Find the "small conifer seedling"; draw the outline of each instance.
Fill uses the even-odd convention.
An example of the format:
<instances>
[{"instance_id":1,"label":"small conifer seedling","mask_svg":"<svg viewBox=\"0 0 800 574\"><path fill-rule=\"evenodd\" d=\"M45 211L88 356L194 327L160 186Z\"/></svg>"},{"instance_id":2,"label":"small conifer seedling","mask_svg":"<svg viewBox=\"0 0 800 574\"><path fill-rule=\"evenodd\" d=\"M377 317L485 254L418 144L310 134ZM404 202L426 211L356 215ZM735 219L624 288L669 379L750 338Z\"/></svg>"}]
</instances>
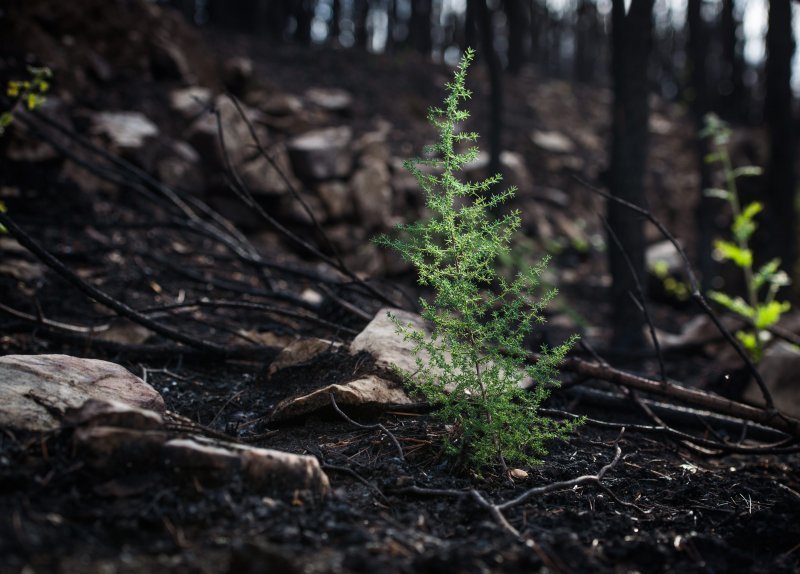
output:
<instances>
[{"instance_id":1,"label":"small conifer seedling","mask_svg":"<svg viewBox=\"0 0 800 574\"><path fill-rule=\"evenodd\" d=\"M502 179L498 174L476 183L458 178L465 164L477 158L476 133L458 131L457 126L470 115L458 105L472 96L465 86L466 72L475 52L467 50L448 88L443 108L430 108L427 119L440 133L439 143L426 147L426 157L408 160L405 164L426 194L426 204L432 214L426 221L398 225L399 238L378 237L377 243L393 248L417 269L419 283L432 289L434 296L431 300L421 299L422 315L432 327L430 336L392 317L399 332L414 343L418 372L404 374L407 383L424 395L451 430L444 443L448 453L468 455L477 471L496 462L507 472L506 461L530 465L541 463L548 439L563 438L579 423L557 421L543 416L538 409L558 383L558 366L574 342L574 338L552 349L543 348L537 363L528 365L523 342L535 324L543 322L542 310L557 293L553 289L535 298L533 293L547 264L547 259L507 280L496 272L497 259L509 253L511 239L521 225L518 211L498 218L491 213L515 194L514 187L495 194L491 188ZM526 391L521 384L529 376L534 384Z\"/></svg>"}]
</instances>

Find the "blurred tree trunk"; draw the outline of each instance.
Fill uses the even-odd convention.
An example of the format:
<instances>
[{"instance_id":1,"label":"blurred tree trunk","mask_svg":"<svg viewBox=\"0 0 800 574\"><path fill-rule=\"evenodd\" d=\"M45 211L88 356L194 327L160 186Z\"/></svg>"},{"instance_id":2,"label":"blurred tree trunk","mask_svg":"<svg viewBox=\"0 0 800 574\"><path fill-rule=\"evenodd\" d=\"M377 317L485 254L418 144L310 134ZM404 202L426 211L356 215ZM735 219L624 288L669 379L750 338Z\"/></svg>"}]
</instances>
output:
<instances>
[{"instance_id":1,"label":"blurred tree trunk","mask_svg":"<svg viewBox=\"0 0 800 574\"><path fill-rule=\"evenodd\" d=\"M702 0L689 0L687 7L687 63L689 84L685 92L690 105L695 125L695 137L696 159L700 176L699 189L699 197L695 215L697 235L697 259L701 276L707 285L715 272L715 263L712 256L712 245L715 234L715 215L719 207L718 201L705 195L705 190L712 187L711 168L705 159L709 152L709 141L698 136L703 127L706 114L710 111L709 96L707 56L709 49L709 38L708 27L702 17Z\"/></svg>"},{"instance_id":2,"label":"blurred tree trunk","mask_svg":"<svg viewBox=\"0 0 800 574\"><path fill-rule=\"evenodd\" d=\"M464 23L464 42L462 47L462 51L469 47L470 48L477 49L477 14L476 3L483 0L471 0L467 2Z\"/></svg>"},{"instance_id":3,"label":"blurred tree trunk","mask_svg":"<svg viewBox=\"0 0 800 574\"><path fill-rule=\"evenodd\" d=\"M748 95L744 82L744 66L743 43L739 41L739 33L742 25L737 19L735 11L735 0L723 0L721 19L723 55L723 67L720 111L726 119L737 121L744 119L750 104Z\"/></svg>"},{"instance_id":4,"label":"blurred tree trunk","mask_svg":"<svg viewBox=\"0 0 800 574\"><path fill-rule=\"evenodd\" d=\"M589 0L580 0L576 12L576 19L574 31L575 39L574 74L577 81L585 83L593 81L597 65L600 36L597 10L595 4Z\"/></svg>"},{"instance_id":5,"label":"blurred tree trunk","mask_svg":"<svg viewBox=\"0 0 800 574\"><path fill-rule=\"evenodd\" d=\"M490 84L490 112L489 145L490 149L489 174L501 173L500 155L502 150L502 104L503 100L502 85L502 75L500 62L494 46L493 12L486 3L490 0L477 0L477 19L480 32L480 37L483 54L482 54L488 68Z\"/></svg>"},{"instance_id":6,"label":"blurred tree trunk","mask_svg":"<svg viewBox=\"0 0 800 574\"><path fill-rule=\"evenodd\" d=\"M296 24L296 28L294 34L294 39L298 42L304 45L311 45L311 25L313 20L315 4L314 0L294 0L293 7L293 14Z\"/></svg>"},{"instance_id":7,"label":"blurred tree trunk","mask_svg":"<svg viewBox=\"0 0 800 574\"><path fill-rule=\"evenodd\" d=\"M367 23L369 12L369 4L368 0L356 0L354 4L355 45L356 47L365 51L368 49L369 37Z\"/></svg>"},{"instance_id":8,"label":"blurred tree trunk","mask_svg":"<svg viewBox=\"0 0 800 574\"><path fill-rule=\"evenodd\" d=\"M548 58L546 50L546 46L548 14L547 7L543 4L541 0L531 0L530 5L530 38L531 44L530 59L533 63L541 65L543 62L547 62Z\"/></svg>"},{"instance_id":9,"label":"blurred tree trunk","mask_svg":"<svg viewBox=\"0 0 800 574\"><path fill-rule=\"evenodd\" d=\"M432 0L414 0L411 4L412 7L409 28L409 40L412 47L423 55L430 56L432 51L431 17L432 7Z\"/></svg>"},{"instance_id":10,"label":"blurred tree trunk","mask_svg":"<svg viewBox=\"0 0 800 574\"><path fill-rule=\"evenodd\" d=\"M389 55L395 51L395 31L397 19L396 4L396 0L387 0L385 9L386 11L387 20L385 52Z\"/></svg>"},{"instance_id":11,"label":"blurred tree trunk","mask_svg":"<svg viewBox=\"0 0 800 574\"><path fill-rule=\"evenodd\" d=\"M767 189L765 205L765 227L769 230L767 252L769 257L780 257L784 267L796 280L797 235L795 155L795 139L792 109L791 73L793 52L795 48L792 27L792 8L788 0L770 0L767 39L767 59L765 69L765 118L769 134L770 154L767 170Z\"/></svg>"},{"instance_id":12,"label":"blurred tree trunk","mask_svg":"<svg viewBox=\"0 0 800 574\"><path fill-rule=\"evenodd\" d=\"M341 16L341 0L333 0L332 5L329 40L337 46L339 43L339 38L341 30L340 26Z\"/></svg>"},{"instance_id":13,"label":"blurred tree trunk","mask_svg":"<svg viewBox=\"0 0 800 574\"><path fill-rule=\"evenodd\" d=\"M612 0L612 78L614 94L612 113L612 131L610 177L610 192L621 199L645 207L644 180L648 142L648 65L653 33L652 12L654 0L632 0L627 15L624 0ZM613 282L611 292L613 336L612 345L626 349L634 349L643 347L643 315L629 296L636 293L635 281L622 253L609 237L609 264ZM608 221L628 255L640 280L644 284L645 260L645 246L642 217L610 200L607 205Z\"/></svg>"},{"instance_id":14,"label":"blurred tree trunk","mask_svg":"<svg viewBox=\"0 0 800 574\"><path fill-rule=\"evenodd\" d=\"M525 8L520 0L504 0L503 4L507 19L508 37L508 71L514 75L518 74L525 60L525 35L527 31L527 16Z\"/></svg>"}]
</instances>

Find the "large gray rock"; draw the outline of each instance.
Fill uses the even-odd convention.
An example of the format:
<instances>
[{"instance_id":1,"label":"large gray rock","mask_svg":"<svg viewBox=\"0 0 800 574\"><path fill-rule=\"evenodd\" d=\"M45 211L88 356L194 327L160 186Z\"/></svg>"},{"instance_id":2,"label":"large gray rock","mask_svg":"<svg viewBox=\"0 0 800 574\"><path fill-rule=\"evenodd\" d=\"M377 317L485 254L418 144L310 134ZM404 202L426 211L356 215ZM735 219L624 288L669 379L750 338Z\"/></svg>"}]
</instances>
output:
<instances>
[{"instance_id":1,"label":"large gray rock","mask_svg":"<svg viewBox=\"0 0 800 574\"><path fill-rule=\"evenodd\" d=\"M352 130L348 127L335 127L311 131L296 137L290 141L288 148L293 167L297 176L305 180L323 180L344 178L350 174L353 163L353 155L351 147L352 137Z\"/></svg>"},{"instance_id":2,"label":"large gray rock","mask_svg":"<svg viewBox=\"0 0 800 574\"><path fill-rule=\"evenodd\" d=\"M391 227L391 219L393 195L390 173L386 164L380 161L369 161L355 172L351 180L351 185L356 209L361 221L362 225L369 229L381 228L385 229Z\"/></svg>"},{"instance_id":3,"label":"large gray rock","mask_svg":"<svg viewBox=\"0 0 800 574\"><path fill-rule=\"evenodd\" d=\"M347 114L352 110L353 98L351 94L345 90L337 88L318 88L312 88L306 91L305 96L306 100L315 105L329 112L343 114Z\"/></svg>"},{"instance_id":4,"label":"large gray rock","mask_svg":"<svg viewBox=\"0 0 800 574\"><path fill-rule=\"evenodd\" d=\"M234 104L227 96L221 95L216 98L214 104L220 115L220 120L224 135L225 147L232 165L238 167L253 156L253 142L247 122L242 117ZM185 138L200 155L211 171L216 172L226 169L226 163L222 148L220 144L216 114L208 113L198 117L186 131ZM259 119L259 113L242 105L246 118L256 123Z\"/></svg>"},{"instance_id":5,"label":"large gray rock","mask_svg":"<svg viewBox=\"0 0 800 574\"><path fill-rule=\"evenodd\" d=\"M290 191L290 184L296 191L302 187L294 176L286 149L282 144L272 145L268 151L272 160L270 161L260 154L240 166L238 171L247 188L255 195L283 195Z\"/></svg>"},{"instance_id":6,"label":"large gray rock","mask_svg":"<svg viewBox=\"0 0 800 574\"><path fill-rule=\"evenodd\" d=\"M350 348L352 353L365 352L371 353L378 367L392 371L396 367L407 372L416 372L417 367L413 341L405 340L402 334L398 333L396 325L389 317L390 312L402 325L407 325L418 331L427 331L424 320L417 314L398 309L382 308L373 319L351 343ZM429 357L423 353L422 359L426 361Z\"/></svg>"},{"instance_id":7,"label":"large gray rock","mask_svg":"<svg viewBox=\"0 0 800 574\"><path fill-rule=\"evenodd\" d=\"M196 118L206 110L212 101L212 95L211 90L205 87L197 86L192 86L173 90L170 94L170 108L187 120Z\"/></svg>"},{"instance_id":8,"label":"large gray rock","mask_svg":"<svg viewBox=\"0 0 800 574\"><path fill-rule=\"evenodd\" d=\"M65 355L8 355L0 358L0 426L29 431L46 431L58 428L63 416L68 409L78 408L90 399L113 400L135 407L160 412L165 410L164 402L160 394L152 387L119 365L105 361L79 358Z\"/></svg>"}]
</instances>

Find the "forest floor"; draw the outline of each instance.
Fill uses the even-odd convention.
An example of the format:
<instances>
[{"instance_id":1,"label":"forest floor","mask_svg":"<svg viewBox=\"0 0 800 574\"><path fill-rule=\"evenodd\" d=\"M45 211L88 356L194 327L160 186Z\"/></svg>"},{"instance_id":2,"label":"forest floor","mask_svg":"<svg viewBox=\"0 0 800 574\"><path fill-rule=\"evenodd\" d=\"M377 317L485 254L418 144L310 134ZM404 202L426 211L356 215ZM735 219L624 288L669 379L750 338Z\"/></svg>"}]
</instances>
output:
<instances>
[{"instance_id":1,"label":"forest floor","mask_svg":"<svg viewBox=\"0 0 800 574\"><path fill-rule=\"evenodd\" d=\"M444 457L439 440L448 429L422 409L348 410L356 421L383 424L403 446L404 461L382 431L357 427L329 410L277 424L268 419L276 404L288 397L379 371L369 358L334 350L268 377L267 369L281 347L299 336L349 341L383 305L375 296L346 284L327 283L336 292L312 308L327 325L269 319L235 309L163 318L190 335L226 344L263 343L261 355L227 360L184 348L120 321L113 337L94 337L49 327L42 318L77 325L110 321L108 312L3 237L2 258L18 267L0 269L0 303L35 316L0 314L0 354L61 353L116 361L154 386L171 411L241 443L317 456L330 478L332 491L324 500L267 498L239 481L210 482L162 473L96 471L75 451L70 428L39 435L1 429L0 448L0 573L13 572L487 572L796 572L800 567L800 455L704 455L661 433L627 430L619 441L621 456L599 485L587 484L532 497L504 513L520 537L511 536L474 498L410 492L408 488L476 490L498 505L533 487L595 474L614 459L620 426L650 424L641 414L581 401L571 388L555 393L548 406L615 422L607 427L585 424L568 441L551 443L545 462L511 486L493 471L477 477L462 462ZM159 202L93 176L74 183L74 163L49 152L41 160L5 149L2 197L18 224L81 277L137 309L204 298L254 300L263 277L206 236L186 232ZM608 280L600 243L600 198L586 191L574 176L602 185L608 129L609 90L543 79L529 72L507 81L504 148L520 154L533 180L520 184L519 207L533 200L554 211L541 220L555 229L548 237L536 236L531 250L556 249L553 275L564 296L536 343L557 341L577 329L606 357L657 379L654 353L632 358L603 344L609 335L604 298ZM449 70L411 55L390 58L344 51L271 46L244 36L206 31L202 41L219 62L243 55L251 57L261 91L294 95L318 86L343 88L354 97L351 110L336 121L363 135L384 120L394 127L388 139L391 156L409 157L434 136L423 120L426 107L438 101ZM689 122L678 106L655 102L648 190L652 209L684 242L693 237L690 213L696 180ZM132 109L144 111L166 131L180 131L166 102L171 83L156 78L140 83L133 72L63 96L59 114L72 117L77 131L97 110ZM249 236L271 262L298 270L276 280L286 293L312 291L336 274L276 232L249 229ZM666 372L673 378L706 389L726 371L713 347L701 343L666 355ZM373 285L396 301L396 284L417 296L407 270L383 261ZM654 306L655 322L666 331L678 332L693 315L684 302ZM569 152L554 153L533 143L532 132L569 134ZM487 115L480 92L474 97L475 128L483 132ZM360 279L375 271L373 251L364 268L353 267ZM701 422L701 435L719 437L727 432ZM290 229L308 238L316 231L290 220ZM480 64L471 79L477 87L486 81ZM279 142L294 135L292 125L273 137ZM197 72L213 84L216 70ZM23 149L39 149L24 137Z\"/></svg>"}]
</instances>

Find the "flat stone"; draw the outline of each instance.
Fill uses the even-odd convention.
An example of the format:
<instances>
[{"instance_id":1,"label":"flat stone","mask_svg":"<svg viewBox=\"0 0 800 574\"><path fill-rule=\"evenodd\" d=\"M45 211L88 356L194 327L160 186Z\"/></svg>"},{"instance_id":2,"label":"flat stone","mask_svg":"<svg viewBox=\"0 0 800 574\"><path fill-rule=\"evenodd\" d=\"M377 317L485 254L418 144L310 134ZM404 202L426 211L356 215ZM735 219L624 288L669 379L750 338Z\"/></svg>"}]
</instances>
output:
<instances>
[{"instance_id":1,"label":"flat stone","mask_svg":"<svg viewBox=\"0 0 800 574\"><path fill-rule=\"evenodd\" d=\"M336 88L312 88L306 91L305 96L306 100L315 105L327 111L336 113L345 114L351 111L353 100L352 95L345 90Z\"/></svg>"},{"instance_id":2,"label":"flat stone","mask_svg":"<svg viewBox=\"0 0 800 574\"><path fill-rule=\"evenodd\" d=\"M367 352L371 354L375 360L377 366L387 370L394 370L395 366L405 372L417 372L416 358L414 352L414 342L404 339L403 335L397 332L397 327L388 316L389 312L404 325L409 325L413 329L427 332L424 320L417 314L398 309L382 308L377 313L373 319L355 338L351 343L350 347L351 353ZM428 360L429 356L424 351L421 356L424 360Z\"/></svg>"},{"instance_id":3,"label":"flat stone","mask_svg":"<svg viewBox=\"0 0 800 574\"><path fill-rule=\"evenodd\" d=\"M46 431L58 428L66 411L81 407L88 399L113 400L135 407L164 413L165 406L161 395L152 387L119 365L105 361L79 358L65 355L8 355L0 358L0 426L29 431Z\"/></svg>"},{"instance_id":4,"label":"flat stone","mask_svg":"<svg viewBox=\"0 0 800 574\"><path fill-rule=\"evenodd\" d=\"M159 131L156 125L151 122L143 113L132 111L121 111L117 112L100 112L92 116L92 133L107 137L114 146L123 149L137 149L143 147L147 139L158 135Z\"/></svg>"},{"instance_id":5,"label":"flat stone","mask_svg":"<svg viewBox=\"0 0 800 574\"><path fill-rule=\"evenodd\" d=\"M566 154L573 152L575 148L575 145L570 138L560 132L554 131L540 131L536 130L531 135L531 139L536 146L548 152Z\"/></svg>"},{"instance_id":6,"label":"flat stone","mask_svg":"<svg viewBox=\"0 0 800 574\"><path fill-rule=\"evenodd\" d=\"M305 338L294 341L285 347L275 358L270 365L267 372L268 377L283 369L304 363L324 353L334 351L342 346L341 343L315 338Z\"/></svg>"},{"instance_id":7,"label":"flat stone","mask_svg":"<svg viewBox=\"0 0 800 574\"><path fill-rule=\"evenodd\" d=\"M288 148L293 167L296 175L303 180L324 180L344 178L350 174L353 163L353 154L350 146L352 139L352 130L348 127L336 127L311 131L296 137L290 141Z\"/></svg>"},{"instance_id":8,"label":"flat stone","mask_svg":"<svg viewBox=\"0 0 800 574\"><path fill-rule=\"evenodd\" d=\"M384 408L396 405L405 405L413 403L406 392L398 384L374 375L366 377L344 384L329 385L305 395L290 398L280 402L275 408L271 416L271 421L282 421L311 413L331 406L330 393L334 395L337 405L344 405L377 408Z\"/></svg>"}]
</instances>

